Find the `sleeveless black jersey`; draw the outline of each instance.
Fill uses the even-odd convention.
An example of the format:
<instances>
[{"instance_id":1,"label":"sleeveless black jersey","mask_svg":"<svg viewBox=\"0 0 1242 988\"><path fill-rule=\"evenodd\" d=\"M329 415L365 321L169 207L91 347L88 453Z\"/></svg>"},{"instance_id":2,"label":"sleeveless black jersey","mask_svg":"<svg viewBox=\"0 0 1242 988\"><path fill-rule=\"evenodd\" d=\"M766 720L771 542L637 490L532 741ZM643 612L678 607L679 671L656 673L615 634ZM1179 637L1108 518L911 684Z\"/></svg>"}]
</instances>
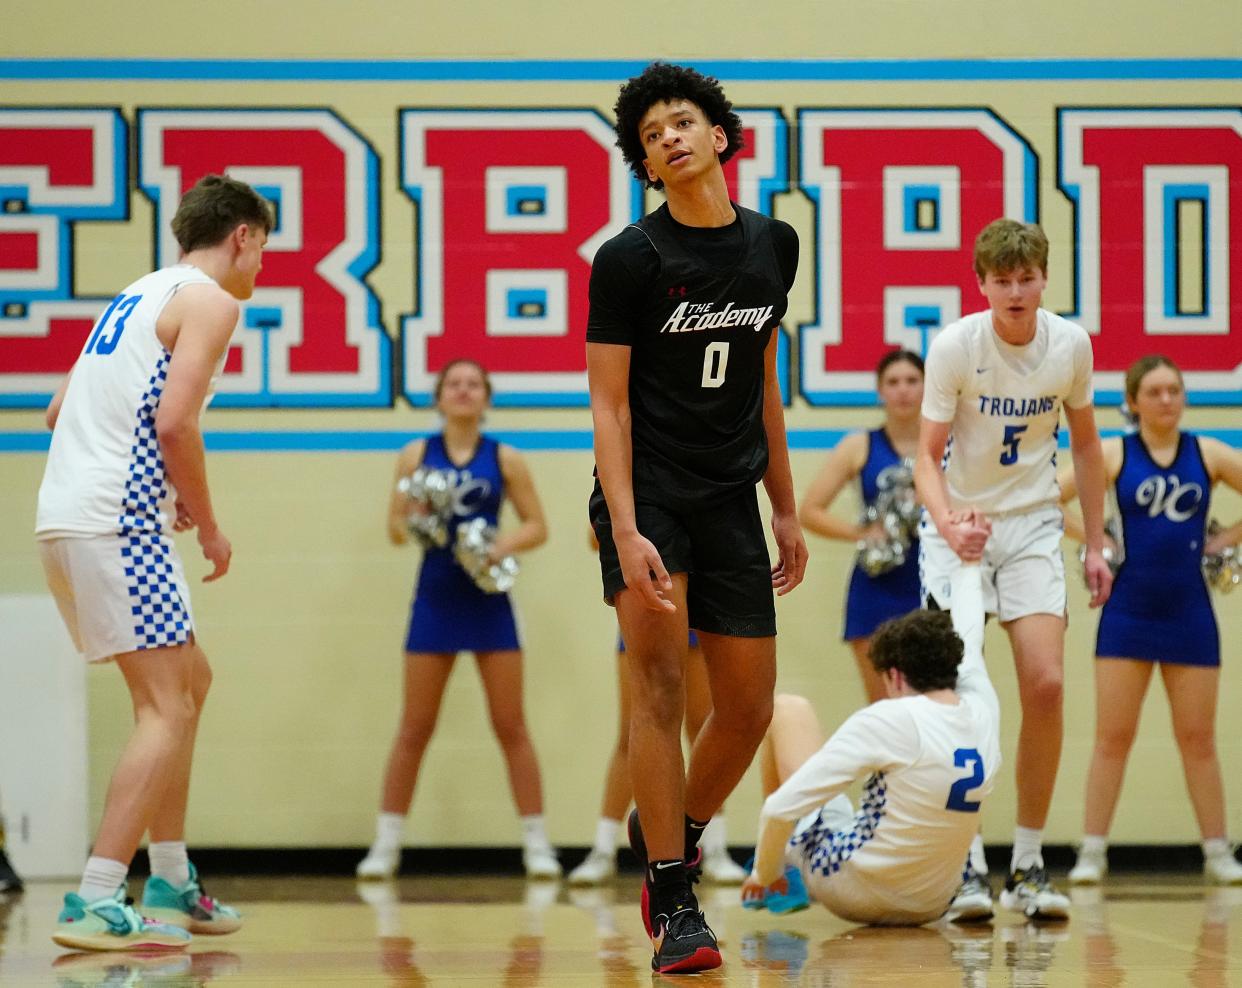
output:
<instances>
[{"instance_id":1,"label":"sleeveless black jersey","mask_svg":"<svg viewBox=\"0 0 1242 988\"><path fill-rule=\"evenodd\" d=\"M796 267L796 234L786 224L734 204L738 220L731 227L706 230L685 227L672 219L666 203L600 248L592 272L587 342L628 344L631 348L629 392L633 454L633 485L636 496L689 505L755 485L767 468L768 454L763 423L764 350L787 308L787 290ZM736 236L741 228L735 249L720 250L722 236Z\"/></svg>"}]
</instances>

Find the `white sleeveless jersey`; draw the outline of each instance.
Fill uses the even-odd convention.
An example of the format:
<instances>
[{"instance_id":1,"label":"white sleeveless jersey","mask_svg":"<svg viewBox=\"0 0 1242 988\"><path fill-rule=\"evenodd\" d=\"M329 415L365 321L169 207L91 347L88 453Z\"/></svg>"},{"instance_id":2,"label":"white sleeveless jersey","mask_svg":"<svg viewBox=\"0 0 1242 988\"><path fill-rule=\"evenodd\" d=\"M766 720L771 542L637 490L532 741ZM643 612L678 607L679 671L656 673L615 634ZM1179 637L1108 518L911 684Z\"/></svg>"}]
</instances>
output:
<instances>
[{"instance_id":1,"label":"white sleeveless jersey","mask_svg":"<svg viewBox=\"0 0 1242 988\"><path fill-rule=\"evenodd\" d=\"M1042 308L1037 313L1035 338L1023 346L1008 345L994 333L991 310L975 313L953 323L936 336L928 352L922 414L929 420L952 424L944 465L949 495L954 508L976 507L991 513L1023 511L1059 500L1056 472L1057 441L1062 405L1077 409L1091 404L1093 360L1090 339L1084 328Z\"/></svg>"},{"instance_id":2,"label":"white sleeveless jersey","mask_svg":"<svg viewBox=\"0 0 1242 988\"><path fill-rule=\"evenodd\" d=\"M950 706L921 695L882 700L852 714L830 739L765 800L761 815L761 835L768 819L797 821L841 794L857 779L866 779L859 809L850 828L833 829L825 812L794 836L790 844L801 849L803 875L814 898L829 905L834 902L833 879L844 871L861 895L853 905L860 913L846 918L871 922L925 922L942 914L959 882L969 846L978 830L980 805L993 788L1001 760L999 737L999 700L987 674L982 651L984 622L978 567L956 576L953 620L965 646L957 683L958 703Z\"/></svg>"},{"instance_id":3,"label":"white sleeveless jersey","mask_svg":"<svg viewBox=\"0 0 1242 988\"><path fill-rule=\"evenodd\" d=\"M155 433L155 420L171 357L156 335L156 323L166 303L186 284L216 284L208 275L192 265L176 265L151 273L122 290L95 324L74 367L53 433L37 508L36 535L42 538L70 535L126 534L135 531L162 532L175 494L165 476L163 455ZM223 357L207 393L209 401L223 362Z\"/></svg>"}]
</instances>

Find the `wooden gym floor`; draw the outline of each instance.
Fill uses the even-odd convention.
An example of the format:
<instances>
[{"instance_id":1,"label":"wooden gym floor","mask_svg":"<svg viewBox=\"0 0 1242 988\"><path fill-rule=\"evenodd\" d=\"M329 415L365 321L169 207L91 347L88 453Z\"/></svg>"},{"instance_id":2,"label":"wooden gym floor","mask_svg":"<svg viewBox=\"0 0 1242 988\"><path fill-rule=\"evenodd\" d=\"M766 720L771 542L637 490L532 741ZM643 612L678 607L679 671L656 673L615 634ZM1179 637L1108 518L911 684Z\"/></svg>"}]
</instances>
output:
<instances>
[{"instance_id":1,"label":"wooden gym floor","mask_svg":"<svg viewBox=\"0 0 1242 988\"><path fill-rule=\"evenodd\" d=\"M1068 924L1039 927L1000 913L992 926L880 930L852 927L818 907L786 918L743 911L732 888L700 886L700 898L724 948L725 967L693 978L652 976L649 950L637 912L637 876L624 876L603 889L575 889L509 877L405 878L396 883L363 885L337 878L218 878L208 883L212 894L243 909L247 925L232 937L197 938L184 955L69 954L49 940L65 885L30 883L22 896L0 896L0 985L9 986L268 986L384 985L397 986L547 986L628 988L658 984L765 986L1025 986L1242 986L1242 889L1205 889L1194 875L1116 876L1103 890L1074 890L1074 916Z\"/></svg>"}]
</instances>

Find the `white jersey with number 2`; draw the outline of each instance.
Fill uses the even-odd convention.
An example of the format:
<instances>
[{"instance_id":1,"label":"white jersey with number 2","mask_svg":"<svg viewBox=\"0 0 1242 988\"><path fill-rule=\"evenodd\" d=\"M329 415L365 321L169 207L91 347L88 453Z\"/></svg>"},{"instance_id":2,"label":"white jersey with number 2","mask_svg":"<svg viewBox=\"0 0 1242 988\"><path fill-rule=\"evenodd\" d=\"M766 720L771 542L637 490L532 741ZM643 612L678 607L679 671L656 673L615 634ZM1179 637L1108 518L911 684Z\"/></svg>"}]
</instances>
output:
<instances>
[{"instance_id":1,"label":"white jersey with number 2","mask_svg":"<svg viewBox=\"0 0 1242 988\"><path fill-rule=\"evenodd\" d=\"M927 420L952 424L944 465L951 504L956 508L976 507L989 514L1019 512L1057 501L1056 452L1062 405L1076 409L1092 404L1093 355L1089 336L1082 327L1044 309L1037 310L1035 338L1021 347L1006 343L994 332L991 310L975 313L947 326L934 339L927 356L922 414Z\"/></svg>"},{"instance_id":2,"label":"white jersey with number 2","mask_svg":"<svg viewBox=\"0 0 1242 988\"><path fill-rule=\"evenodd\" d=\"M881 700L851 715L835 734L763 803L760 834L770 819L801 820L785 857L797 861L811 896L841 917L863 923L914 924L929 922L943 914L959 884L971 841L979 828L979 806L992 789L1000 762L998 698L988 677L982 653L984 616L979 566L962 566L954 576L952 623L965 645L956 685L958 703L944 704L921 695ZM828 804L856 780L866 778L861 804L850 826L833 825Z\"/></svg>"}]
</instances>

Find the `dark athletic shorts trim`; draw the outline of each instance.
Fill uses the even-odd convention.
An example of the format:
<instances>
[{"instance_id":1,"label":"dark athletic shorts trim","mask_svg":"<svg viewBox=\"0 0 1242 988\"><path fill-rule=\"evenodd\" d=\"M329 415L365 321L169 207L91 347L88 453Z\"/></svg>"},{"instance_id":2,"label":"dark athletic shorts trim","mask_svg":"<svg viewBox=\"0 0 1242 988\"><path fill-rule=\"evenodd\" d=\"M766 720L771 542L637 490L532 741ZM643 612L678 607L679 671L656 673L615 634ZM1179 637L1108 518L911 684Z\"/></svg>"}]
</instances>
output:
<instances>
[{"instance_id":1,"label":"dark athletic shorts trim","mask_svg":"<svg viewBox=\"0 0 1242 988\"><path fill-rule=\"evenodd\" d=\"M771 566L755 487L748 487L726 498L685 509L671 507L635 493L637 530L655 545L669 573L685 572L688 577L687 603L689 627L698 631L735 637L758 638L776 635L774 595L771 582ZM625 588L605 497L597 480L589 502L589 517L599 545L604 600L612 605L616 594Z\"/></svg>"}]
</instances>

